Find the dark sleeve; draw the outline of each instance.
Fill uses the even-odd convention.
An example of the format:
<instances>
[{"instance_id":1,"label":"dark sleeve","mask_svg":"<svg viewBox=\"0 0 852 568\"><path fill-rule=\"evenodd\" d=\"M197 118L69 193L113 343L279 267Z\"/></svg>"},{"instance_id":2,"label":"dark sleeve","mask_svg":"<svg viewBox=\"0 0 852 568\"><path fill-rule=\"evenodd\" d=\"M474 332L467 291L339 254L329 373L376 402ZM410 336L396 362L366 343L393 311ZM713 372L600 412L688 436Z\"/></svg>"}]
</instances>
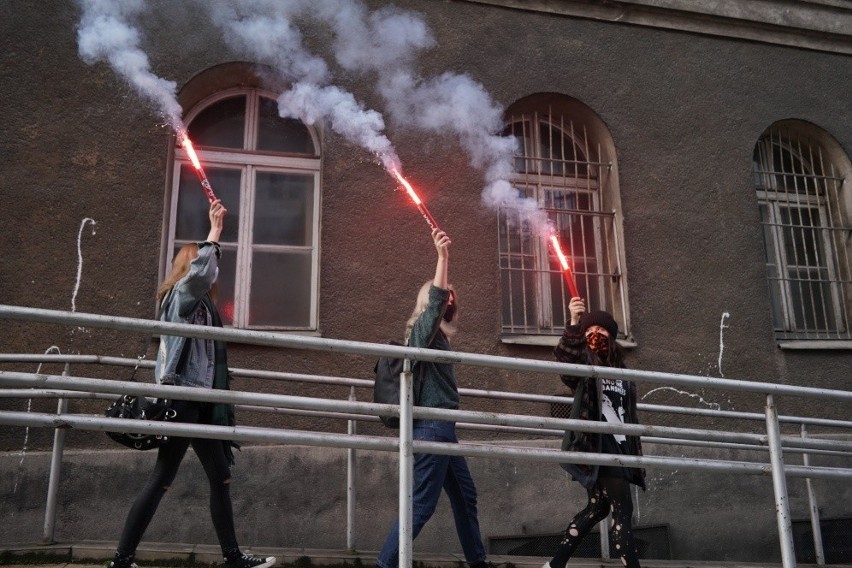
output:
<instances>
[{"instance_id":1,"label":"dark sleeve","mask_svg":"<svg viewBox=\"0 0 852 568\"><path fill-rule=\"evenodd\" d=\"M423 313L418 317L414 324L409 338L408 345L414 347L428 348L438 329L449 299L450 292L446 289L439 288L433 285L429 288L429 297L427 306Z\"/></svg>"},{"instance_id":2,"label":"dark sleeve","mask_svg":"<svg viewBox=\"0 0 852 568\"><path fill-rule=\"evenodd\" d=\"M572 325L568 324L565 328L557 346L554 349L554 355L559 362L575 364L582 364L586 363L584 353L586 346L586 339L581 335L579 325ZM561 378L563 383L567 385L572 391L576 389L580 377L566 375L562 375Z\"/></svg>"}]
</instances>

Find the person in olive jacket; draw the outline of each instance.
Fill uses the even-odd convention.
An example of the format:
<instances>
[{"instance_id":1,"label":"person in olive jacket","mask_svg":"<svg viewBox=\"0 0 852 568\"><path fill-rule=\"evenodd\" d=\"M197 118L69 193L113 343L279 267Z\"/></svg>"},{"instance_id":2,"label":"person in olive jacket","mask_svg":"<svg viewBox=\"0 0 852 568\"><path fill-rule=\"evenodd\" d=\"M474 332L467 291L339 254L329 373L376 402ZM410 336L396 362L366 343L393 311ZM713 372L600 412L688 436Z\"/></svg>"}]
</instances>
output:
<instances>
[{"instance_id":1,"label":"person in olive jacket","mask_svg":"<svg viewBox=\"0 0 852 568\"><path fill-rule=\"evenodd\" d=\"M630 483L645 489L644 470L616 465L595 465L564 463L562 467L587 489L588 505L577 514L569 525L553 559L546 563L543 568L565 568L567 562L587 533L598 523L612 513L610 531L616 552L625 567L639 568L637 547L632 532L633 505L630 492ZM617 342L618 324L609 312L597 311L586 313L584 300L575 296L569 305L571 319L553 353L560 362L625 368L622 351ZM637 391L634 381L589 377L566 376L561 379L572 391L574 399L570 418L605 422L617 424L637 423ZM561 450L638 456L642 454L639 437L612 434L566 431Z\"/></svg>"},{"instance_id":2,"label":"person in olive jacket","mask_svg":"<svg viewBox=\"0 0 852 568\"><path fill-rule=\"evenodd\" d=\"M493 568L493 564L486 560L486 553L480 530L477 507L477 492L465 456L414 454L412 535L414 539L434 513L442 491L449 497L457 533L466 561L471 568ZM406 325L406 344L413 347L450 350L449 336L454 335L457 312L455 292L448 282L448 263L450 239L442 230L434 229L431 233L438 257L434 277L421 286L414 309ZM457 409L459 404L459 394L453 365L448 363L416 362L412 371L420 376L420 390L416 397L417 406L434 408ZM412 439L450 443L458 443L454 422L416 418L413 422ZM389 533L376 562L378 568L397 568L399 561L399 526L397 520Z\"/></svg>"}]
</instances>

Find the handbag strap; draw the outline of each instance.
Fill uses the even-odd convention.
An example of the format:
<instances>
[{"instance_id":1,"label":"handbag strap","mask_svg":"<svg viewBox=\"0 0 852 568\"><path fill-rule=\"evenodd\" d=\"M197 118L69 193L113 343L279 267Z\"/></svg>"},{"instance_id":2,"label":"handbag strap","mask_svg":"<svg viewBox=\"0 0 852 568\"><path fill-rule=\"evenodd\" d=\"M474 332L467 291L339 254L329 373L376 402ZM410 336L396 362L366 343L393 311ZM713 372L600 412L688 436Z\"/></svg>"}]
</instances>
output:
<instances>
[{"instance_id":1,"label":"handbag strap","mask_svg":"<svg viewBox=\"0 0 852 568\"><path fill-rule=\"evenodd\" d=\"M139 354L136 359L136 364L131 374L130 381L136 381L135 377L142 360L146 358L147 352L154 340L154 336L152 334L151 336L143 337L141 344L141 350Z\"/></svg>"}]
</instances>

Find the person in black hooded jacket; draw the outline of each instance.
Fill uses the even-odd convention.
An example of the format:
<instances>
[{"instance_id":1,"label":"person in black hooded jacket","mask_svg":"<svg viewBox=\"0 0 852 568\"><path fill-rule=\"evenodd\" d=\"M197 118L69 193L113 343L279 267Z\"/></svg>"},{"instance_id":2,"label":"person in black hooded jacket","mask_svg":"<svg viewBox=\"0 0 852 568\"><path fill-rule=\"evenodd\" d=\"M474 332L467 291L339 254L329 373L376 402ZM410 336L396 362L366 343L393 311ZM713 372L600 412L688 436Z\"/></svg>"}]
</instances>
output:
<instances>
[{"instance_id":1,"label":"person in black hooded jacket","mask_svg":"<svg viewBox=\"0 0 852 568\"><path fill-rule=\"evenodd\" d=\"M644 470L635 468L612 465L594 465L565 463L561 466L587 489L588 505L577 514L567 528L556 554L543 568L565 568L567 562L587 533L611 512L612 518L610 529L616 553L627 568L639 568L638 553L632 530L633 505L630 493L630 483L645 489ZM607 311L594 311L586 313L584 299L576 297L571 300L569 307L571 317L554 352L559 362L625 368L622 351L617 342L618 324ZM572 391L574 401L569 418L599 421L620 424L637 423L637 389L633 381L590 377L566 376L561 379ZM612 434L566 431L561 450L638 456L642 455L639 437Z\"/></svg>"}]
</instances>

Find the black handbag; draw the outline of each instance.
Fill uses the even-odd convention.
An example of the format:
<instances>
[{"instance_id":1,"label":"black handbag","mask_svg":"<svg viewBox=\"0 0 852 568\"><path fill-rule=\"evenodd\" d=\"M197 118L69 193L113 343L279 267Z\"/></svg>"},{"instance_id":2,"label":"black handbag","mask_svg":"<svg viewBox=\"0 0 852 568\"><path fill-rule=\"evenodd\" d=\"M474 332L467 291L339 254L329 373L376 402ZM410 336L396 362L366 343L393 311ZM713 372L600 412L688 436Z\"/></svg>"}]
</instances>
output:
<instances>
[{"instance_id":1,"label":"black handbag","mask_svg":"<svg viewBox=\"0 0 852 568\"><path fill-rule=\"evenodd\" d=\"M105 412L105 416L109 418L119 418L133 420L150 420L167 422L175 419L177 413L170 406L170 401L158 399L153 401L143 396L129 395L120 395ZM126 432L113 432L107 431L106 434L113 440L132 449L147 450L160 447L168 442L169 436L158 434L146 434Z\"/></svg>"},{"instance_id":2,"label":"black handbag","mask_svg":"<svg viewBox=\"0 0 852 568\"><path fill-rule=\"evenodd\" d=\"M144 396L130 395L120 395L105 411L105 417L133 420L148 420L168 422L176 418L176 412L171 406L171 401L163 399L149 399ZM147 450L160 447L169 441L169 436L158 434L147 434L127 432L116 432L106 431L107 436L116 442L132 449ZM137 358L137 362L129 381L135 381L136 372L149 344L154 341L152 337L146 344L145 351Z\"/></svg>"}]
</instances>

